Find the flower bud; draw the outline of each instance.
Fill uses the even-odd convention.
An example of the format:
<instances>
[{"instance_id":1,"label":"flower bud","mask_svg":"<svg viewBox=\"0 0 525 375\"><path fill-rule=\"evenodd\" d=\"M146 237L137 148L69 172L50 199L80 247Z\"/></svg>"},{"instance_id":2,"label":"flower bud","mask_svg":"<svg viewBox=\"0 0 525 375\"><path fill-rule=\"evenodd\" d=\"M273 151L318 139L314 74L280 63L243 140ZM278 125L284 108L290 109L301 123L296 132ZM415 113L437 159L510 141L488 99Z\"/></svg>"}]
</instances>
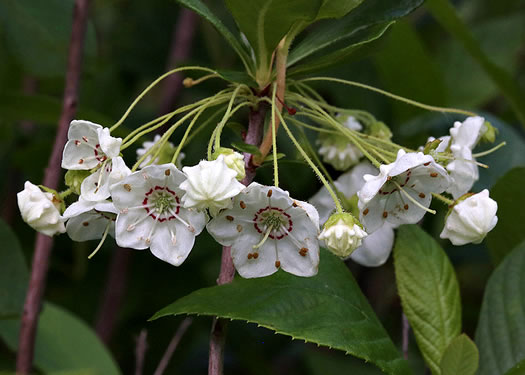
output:
<instances>
[{"instance_id":1,"label":"flower bud","mask_svg":"<svg viewBox=\"0 0 525 375\"><path fill-rule=\"evenodd\" d=\"M447 238L456 246L463 245L469 243L479 243L485 238L486 234L494 228L498 221L496 214L498 206L496 201L490 198L488 190L486 189L477 194L467 194L460 198L454 206L450 210L446 218L445 225L443 230L439 236L444 239Z\"/></svg>"},{"instance_id":2,"label":"flower bud","mask_svg":"<svg viewBox=\"0 0 525 375\"><path fill-rule=\"evenodd\" d=\"M61 204L61 200L57 198L57 193L44 192L37 186L26 180L23 191L17 194L18 204L23 220L33 228L38 231L48 236L52 236L56 234L65 232L65 227L59 212Z\"/></svg>"},{"instance_id":3,"label":"flower bud","mask_svg":"<svg viewBox=\"0 0 525 375\"><path fill-rule=\"evenodd\" d=\"M482 127L481 133L482 131L481 140L483 142L490 143L494 143L494 142L499 131L490 122L486 121L485 121Z\"/></svg>"},{"instance_id":4,"label":"flower bud","mask_svg":"<svg viewBox=\"0 0 525 375\"><path fill-rule=\"evenodd\" d=\"M82 170L68 170L65 175L65 183L75 194L80 195L81 193L81 185L85 178L89 176L90 175L90 171Z\"/></svg>"},{"instance_id":5,"label":"flower bud","mask_svg":"<svg viewBox=\"0 0 525 375\"><path fill-rule=\"evenodd\" d=\"M367 233L362 229L358 220L354 216L349 213L335 213L327 221L319 237L320 240L324 241L329 250L336 255L342 258L348 257L356 248L360 247L362 243L362 239L366 237Z\"/></svg>"},{"instance_id":6,"label":"flower bud","mask_svg":"<svg viewBox=\"0 0 525 375\"><path fill-rule=\"evenodd\" d=\"M237 172L236 179L240 181L246 176L244 159L243 155L229 148L221 148L214 152L212 156L215 161L220 155L224 155L224 161L229 168Z\"/></svg>"},{"instance_id":7,"label":"flower bud","mask_svg":"<svg viewBox=\"0 0 525 375\"><path fill-rule=\"evenodd\" d=\"M383 122L379 121L375 121L367 126L366 133L374 137L379 138L385 140L389 140L391 139L393 135L389 127Z\"/></svg>"}]
</instances>

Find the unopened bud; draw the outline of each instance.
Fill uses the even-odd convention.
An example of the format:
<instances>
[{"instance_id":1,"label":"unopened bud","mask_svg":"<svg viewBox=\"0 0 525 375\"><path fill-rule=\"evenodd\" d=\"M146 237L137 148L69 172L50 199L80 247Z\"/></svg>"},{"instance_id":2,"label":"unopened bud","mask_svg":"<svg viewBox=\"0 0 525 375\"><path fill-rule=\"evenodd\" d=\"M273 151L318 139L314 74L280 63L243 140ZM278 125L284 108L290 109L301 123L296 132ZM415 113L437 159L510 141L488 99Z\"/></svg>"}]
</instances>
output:
<instances>
[{"instance_id":1,"label":"unopened bud","mask_svg":"<svg viewBox=\"0 0 525 375\"><path fill-rule=\"evenodd\" d=\"M331 252L340 257L343 258L350 256L353 251L362 245L362 239L366 237L367 233L363 230L361 225L357 219L350 213L335 213L327 220L319 237L320 240L324 241L327 247Z\"/></svg>"},{"instance_id":2,"label":"unopened bud","mask_svg":"<svg viewBox=\"0 0 525 375\"><path fill-rule=\"evenodd\" d=\"M225 148L221 147L221 148L215 151L212 156L213 160L217 159L220 155L224 155L224 161L229 168L237 172L236 179L240 181L246 176L244 159L243 155L229 148Z\"/></svg>"},{"instance_id":3,"label":"unopened bud","mask_svg":"<svg viewBox=\"0 0 525 375\"><path fill-rule=\"evenodd\" d=\"M375 121L367 126L366 133L374 137L379 138L385 140L389 140L391 139L393 135L389 127L383 122L379 121Z\"/></svg>"},{"instance_id":4,"label":"unopened bud","mask_svg":"<svg viewBox=\"0 0 525 375\"><path fill-rule=\"evenodd\" d=\"M84 170L68 170L65 175L65 183L75 194L80 195L81 191L81 185L85 178L89 176L90 175L90 171Z\"/></svg>"},{"instance_id":5,"label":"unopened bud","mask_svg":"<svg viewBox=\"0 0 525 375\"><path fill-rule=\"evenodd\" d=\"M497 135L499 133L498 129L493 126L490 122L486 121L485 121L481 131L482 131L481 140L483 142L490 143L494 143Z\"/></svg>"}]
</instances>

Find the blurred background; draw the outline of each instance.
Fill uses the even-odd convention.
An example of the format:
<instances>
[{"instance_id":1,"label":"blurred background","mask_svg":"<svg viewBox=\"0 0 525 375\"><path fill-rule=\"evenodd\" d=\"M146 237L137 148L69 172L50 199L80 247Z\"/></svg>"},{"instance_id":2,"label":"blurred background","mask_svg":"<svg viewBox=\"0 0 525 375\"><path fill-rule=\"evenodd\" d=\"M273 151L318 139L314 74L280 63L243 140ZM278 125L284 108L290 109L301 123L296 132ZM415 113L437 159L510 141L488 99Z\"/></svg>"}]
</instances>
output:
<instances>
[{"instance_id":1,"label":"blurred background","mask_svg":"<svg viewBox=\"0 0 525 375\"><path fill-rule=\"evenodd\" d=\"M142 331L148 332L143 374L152 374L183 317L170 317L147 322L156 311L195 290L215 284L220 264L220 247L204 232L186 262L178 269L142 251L119 249L109 240L92 260L86 258L97 242L74 243L65 234L55 239L45 296L49 311L41 325L44 334L76 338L76 344L66 348L44 343L37 344L36 367L45 374L73 374L78 362L95 360L89 343L97 329L123 374L134 373L137 339ZM73 0L1 0L0 7L0 202L2 248L0 262L8 265L14 250L23 253L25 266L18 265L14 277L0 277L0 293L15 289L23 297L36 233L20 219L15 196L26 180L41 183L53 142L61 108L73 5ZM92 0L79 95L78 117L109 126L118 120L131 102L147 85L176 63L241 70L241 64L226 42L209 24L183 10L172 0ZM490 188L513 167L525 165L525 141L523 129L505 98L478 63L442 28L423 6L404 20L397 22L381 39L362 48L345 61L321 74L363 82L428 104L473 110L483 114L501 132L498 141L507 140L507 147L480 160L491 167L483 171L475 189ZM300 374L319 375L347 373L376 374L380 371L341 352L304 343L243 322L231 322L228 332L225 361L226 374ZM525 0L466 0L453 3L488 57L525 87ZM428 136L444 136L457 116L426 112L366 91L330 84L315 85L327 100L341 107L367 110L393 129L395 141L413 147L424 143ZM450 248L449 242L442 242L455 266L461 288L464 331L472 337L476 326L484 288L493 266L486 244ZM365 268L352 263L348 265L394 342L400 344L401 312L391 261L378 268ZM158 87L139 104L121 129L121 135L174 107L203 98L224 87L224 82L211 80L187 90L174 80ZM175 353L165 374L206 374L210 317L196 317ZM308 200L321 186L284 137L280 139L286 157L281 164L281 186L299 199ZM16 316L0 316L0 371L14 370L13 341L16 337ZM205 146L212 130L209 126L186 147L184 164L194 164L205 157ZM424 227L438 239L443 223L443 214L425 220ZM409 358L417 373L423 373L423 364L412 336ZM225 17L226 24L235 27L222 2L208 0L208 5ZM272 182L271 167L258 170L257 181ZM225 134L231 142L242 140L234 127ZM236 121L246 125L246 113L240 113ZM126 160L135 160L134 150L127 149ZM185 52L176 48L180 43L187 43ZM175 144L182 134L176 132L172 140Z\"/></svg>"}]
</instances>

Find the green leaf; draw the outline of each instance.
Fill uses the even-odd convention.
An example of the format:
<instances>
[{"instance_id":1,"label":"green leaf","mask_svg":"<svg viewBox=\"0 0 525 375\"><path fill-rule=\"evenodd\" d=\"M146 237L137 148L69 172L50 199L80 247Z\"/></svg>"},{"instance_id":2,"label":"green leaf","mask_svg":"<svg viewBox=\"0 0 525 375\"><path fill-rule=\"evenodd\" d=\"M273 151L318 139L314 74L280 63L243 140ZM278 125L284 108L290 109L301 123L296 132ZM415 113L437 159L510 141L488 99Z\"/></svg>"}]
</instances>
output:
<instances>
[{"instance_id":1,"label":"green leaf","mask_svg":"<svg viewBox=\"0 0 525 375\"><path fill-rule=\"evenodd\" d=\"M322 4L319 10L317 15L313 21L319 20L325 18L338 18L342 17L361 4L365 0L322 0Z\"/></svg>"},{"instance_id":2,"label":"green leaf","mask_svg":"<svg viewBox=\"0 0 525 375\"><path fill-rule=\"evenodd\" d=\"M273 154L271 153L270 152L265 158L263 162L273 162L274 158ZM286 155L283 153L277 153L277 160L284 158Z\"/></svg>"},{"instance_id":3,"label":"green leaf","mask_svg":"<svg viewBox=\"0 0 525 375\"><path fill-rule=\"evenodd\" d=\"M29 72L37 76L62 76L65 72L69 46L74 0L1 0L0 5L0 26L5 32L8 49L24 67ZM96 40L93 27L89 24L87 32L85 48L87 56L93 56L96 52Z\"/></svg>"},{"instance_id":4,"label":"green leaf","mask_svg":"<svg viewBox=\"0 0 525 375\"><path fill-rule=\"evenodd\" d=\"M525 373L525 358L522 360L511 369L504 374L506 375L524 375Z\"/></svg>"},{"instance_id":5,"label":"green leaf","mask_svg":"<svg viewBox=\"0 0 525 375\"><path fill-rule=\"evenodd\" d=\"M490 193L491 197L498 202L498 222L495 228L491 231L487 237L486 243L496 264L502 261L505 256L516 246L525 240L525 233L523 225L525 221L525 194L525 167L512 169L495 184Z\"/></svg>"},{"instance_id":6,"label":"green leaf","mask_svg":"<svg viewBox=\"0 0 525 375\"><path fill-rule=\"evenodd\" d=\"M443 27L460 42L469 54L477 61L487 74L499 88L511 105L516 115L525 129L525 93L514 78L506 71L498 65L493 62L480 46L465 23L459 17L453 5L447 0L427 0L426 7Z\"/></svg>"},{"instance_id":7,"label":"green leaf","mask_svg":"<svg viewBox=\"0 0 525 375\"><path fill-rule=\"evenodd\" d=\"M411 374L410 369L395 347L360 290L352 275L341 260L327 251L322 250L319 273L315 277L305 278L297 277L281 271L271 276L259 279L247 279L237 278L230 284L201 289L180 299L156 313L152 320L165 316L187 314L210 315L256 323L261 326L295 338L341 350L371 362L389 374Z\"/></svg>"},{"instance_id":8,"label":"green leaf","mask_svg":"<svg viewBox=\"0 0 525 375\"><path fill-rule=\"evenodd\" d=\"M11 318L20 316L23 306L29 278L29 274L19 242L16 236L9 226L4 221L0 219L0 260L0 319Z\"/></svg>"},{"instance_id":9,"label":"green leaf","mask_svg":"<svg viewBox=\"0 0 525 375\"><path fill-rule=\"evenodd\" d=\"M525 284L524 280L525 260L525 242L521 242L503 261L492 274L485 289L475 340L480 352L480 364L479 375L503 375L525 357L525 315L524 311L525 301Z\"/></svg>"},{"instance_id":10,"label":"green leaf","mask_svg":"<svg viewBox=\"0 0 525 375\"><path fill-rule=\"evenodd\" d=\"M426 362L433 374L441 374L439 365L443 354L454 338L460 334L461 328L461 306L459 288L454 270L446 254L433 238L416 225L404 225L399 228L394 250L394 262L397 286L403 309L413 329L418 346Z\"/></svg>"},{"instance_id":11,"label":"green leaf","mask_svg":"<svg viewBox=\"0 0 525 375\"><path fill-rule=\"evenodd\" d=\"M216 15L212 13L208 7L200 0L175 0L179 3L189 9L194 11L209 22L227 41L232 47L241 59L249 75L253 73L253 63L248 53L243 46L241 42L223 23Z\"/></svg>"},{"instance_id":12,"label":"green leaf","mask_svg":"<svg viewBox=\"0 0 525 375\"><path fill-rule=\"evenodd\" d=\"M473 341L465 334L461 334L452 341L445 351L441 360L440 366L442 375L473 375L475 374L479 364L479 353L477 348Z\"/></svg>"},{"instance_id":13,"label":"green leaf","mask_svg":"<svg viewBox=\"0 0 525 375\"><path fill-rule=\"evenodd\" d=\"M300 42L291 50L287 62L289 66L293 65L315 53L324 54L327 48L338 42L345 43L344 48L348 48L350 44L354 44L367 40L374 40L373 34L378 31L366 32L365 30L374 26L388 24L408 14L422 4L423 0L407 0L395 1L373 0L367 0L362 2L359 6L342 18L338 20L328 20L320 23L319 27L315 28ZM362 36L363 40L351 40L357 32ZM346 49L344 53L342 52L343 57L347 55L350 50Z\"/></svg>"},{"instance_id":14,"label":"green leaf","mask_svg":"<svg viewBox=\"0 0 525 375\"><path fill-rule=\"evenodd\" d=\"M39 321L36 338L34 362L37 368L46 373L62 371L82 370L86 373L100 375L116 375L121 373L107 349L88 325L70 313L57 306L50 303L45 303ZM0 335L10 349L16 351L18 344L19 320L2 320L0 324Z\"/></svg>"},{"instance_id":15,"label":"green leaf","mask_svg":"<svg viewBox=\"0 0 525 375\"><path fill-rule=\"evenodd\" d=\"M261 153L258 147L250 144L248 144L241 142L232 142L231 145L233 147L239 151L241 152L245 152L256 156L260 156L262 154Z\"/></svg>"},{"instance_id":16,"label":"green leaf","mask_svg":"<svg viewBox=\"0 0 525 375\"><path fill-rule=\"evenodd\" d=\"M232 14L239 28L246 36L256 55L257 61L260 66L268 66L273 52L283 37L294 27L299 28L303 28L310 22L314 20L317 16L322 4L320 0L226 0L226 3Z\"/></svg>"}]
</instances>

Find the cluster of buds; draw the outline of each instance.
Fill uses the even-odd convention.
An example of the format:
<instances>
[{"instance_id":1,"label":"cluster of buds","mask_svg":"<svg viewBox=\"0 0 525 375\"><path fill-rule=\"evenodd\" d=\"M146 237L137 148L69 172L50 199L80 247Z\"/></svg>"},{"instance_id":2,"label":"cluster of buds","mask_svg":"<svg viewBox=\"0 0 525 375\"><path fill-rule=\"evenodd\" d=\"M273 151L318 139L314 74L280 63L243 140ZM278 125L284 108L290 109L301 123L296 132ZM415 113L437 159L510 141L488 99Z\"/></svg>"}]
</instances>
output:
<instances>
[{"instance_id":1,"label":"cluster of buds","mask_svg":"<svg viewBox=\"0 0 525 375\"><path fill-rule=\"evenodd\" d=\"M305 126L320 131L319 154L325 162L344 173L331 185L295 138L275 104L276 88L271 99L255 95L241 85L184 108L190 112L161 135L137 148L137 161L130 169L121 152L142 137L163 125L180 110L174 111L136 129L123 139L113 136L112 132L123 120L109 128L87 121L71 121L62 161L68 190L59 193L26 182L25 189L17 195L22 218L36 230L48 236L66 232L75 241L100 240L96 253L109 234L121 248L148 249L158 258L177 267L183 263L194 246L195 239L205 228L218 243L230 247L234 265L241 276L249 278L269 275L280 269L299 276L311 276L317 273L319 262L319 246L324 246L341 258L349 258L368 266L382 265L390 255L396 226L419 222L427 212L435 213L430 206L433 197L437 197L451 207L441 237L448 238L456 245L480 241L495 226L497 205L485 191L475 194L469 192L479 175L473 149L481 139L494 138L494 129L480 117L470 117L453 125L448 136L431 140L418 151L406 149L391 142L392 134L387 126L366 112L346 110L328 113L316 99L290 92L287 100L301 112L288 110L288 119L298 126ZM246 177L244 156L229 148L221 147L221 132L229 118L244 105L253 105L254 101L270 102L272 109L270 132L273 150L274 186L267 186L254 182L245 187L240 181ZM275 131L277 117L291 140L325 185L308 203L291 198L288 192L278 187L278 167ZM182 167L182 149L196 120L208 106L224 104L228 102L224 116L213 132L208 147L207 159L195 165ZM194 115L179 145L175 145L168 141L176 127ZM302 121L309 116L320 128ZM79 196L75 202L69 197L71 193Z\"/></svg>"}]
</instances>

